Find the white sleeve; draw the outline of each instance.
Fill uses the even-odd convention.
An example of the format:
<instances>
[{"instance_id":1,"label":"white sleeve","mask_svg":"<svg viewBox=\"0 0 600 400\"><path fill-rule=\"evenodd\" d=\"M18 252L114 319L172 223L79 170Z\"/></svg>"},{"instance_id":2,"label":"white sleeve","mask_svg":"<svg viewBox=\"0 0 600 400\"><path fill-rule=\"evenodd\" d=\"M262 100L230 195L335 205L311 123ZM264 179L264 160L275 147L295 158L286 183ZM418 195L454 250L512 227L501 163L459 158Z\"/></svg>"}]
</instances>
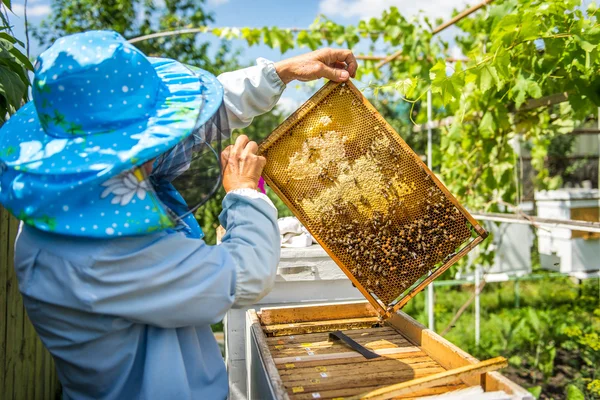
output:
<instances>
[{"instance_id":1,"label":"white sleeve","mask_svg":"<svg viewBox=\"0 0 600 400\"><path fill-rule=\"evenodd\" d=\"M254 117L265 113L271 111L276 104L285 88L285 85L277 73L275 69L274 63L260 57L257 61L257 65L243 69L222 74L217 77L224 89L224 103L226 107L230 126L232 129L247 127L252 121Z\"/></svg>"}]
</instances>

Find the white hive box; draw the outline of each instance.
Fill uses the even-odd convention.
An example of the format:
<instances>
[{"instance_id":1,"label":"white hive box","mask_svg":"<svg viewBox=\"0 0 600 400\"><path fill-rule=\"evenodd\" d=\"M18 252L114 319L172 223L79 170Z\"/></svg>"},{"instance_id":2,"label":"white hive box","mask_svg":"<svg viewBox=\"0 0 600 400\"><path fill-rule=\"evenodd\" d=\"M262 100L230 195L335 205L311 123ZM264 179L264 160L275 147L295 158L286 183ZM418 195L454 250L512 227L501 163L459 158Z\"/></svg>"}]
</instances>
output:
<instances>
[{"instance_id":1,"label":"white hive box","mask_svg":"<svg viewBox=\"0 0 600 400\"><path fill-rule=\"evenodd\" d=\"M540 255L540 259L543 268L557 271L562 273L580 275L584 276L589 273L600 269L600 235L561 228L553 228L549 229L538 229L538 244ZM535 192L535 197L538 217L569 220L599 221L600 192L596 189L560 189L561 190Z\"/></svg>"},{"instance_id":2,"label":"white hive box","mask_svg":"<svg viewBox=\"0 0 600 400\"><path fill-rule=\"evenodd\" d=\"M531 227L527 225L501 223L500 225L493 223L489 223L484 226L491 234L495 250L494 264L487 274L488 278L491 275L497 276L498 280L504 277L519 276L527 275L532 272L531 257L531 248L533 244L534 235Z\"/></svg>"},{"instance_id":3,"label":"white hive box","mask_svg":"<svg viewBox=\"0 0 600 400\"><path fill-rule=\"evenodd\" d=\"M506 281L513 277L519 277L527 275L532 272L531 252L534 241L534 229L530 225L506 223L501 223L486 221L484 225L485 229L490 233L490 238L492 241L495 252L493 264L486 272L486 281L491 282L497 282ZM457 272L456 279L474 279L474 271L470 269ZM519 210L528 215L532 215L533 209L533 202L527 202L520 205Z\"/></svg>"},{"instance_id":4,"label":"white hive box","mask_svg":"<svg viewBox=\"0 0 600 400\"><path fill-rule=\"evenodd\" d=\"M246 382L247 378L246 363L247 351L245 343L246 329L246 311L251 308L270 306L284 306L358 300L363 300L364 298L342 271L318 244L307 248L281 248L281 257L273 290L256 305L240 309L232 309L227 313L224 324L225 338L225 356L229 376L230 400L246 399Z\"/></svg>"}]
</instances>

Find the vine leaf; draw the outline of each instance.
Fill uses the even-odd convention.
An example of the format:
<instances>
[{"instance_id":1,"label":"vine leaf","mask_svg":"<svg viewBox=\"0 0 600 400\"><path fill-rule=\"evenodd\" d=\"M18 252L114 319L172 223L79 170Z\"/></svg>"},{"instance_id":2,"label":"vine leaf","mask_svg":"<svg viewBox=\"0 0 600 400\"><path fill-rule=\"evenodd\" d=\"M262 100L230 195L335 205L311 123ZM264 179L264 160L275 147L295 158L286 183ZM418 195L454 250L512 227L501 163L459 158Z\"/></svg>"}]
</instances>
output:
<instances>
[{"instance_id":1,"label":"vine leaf","mask_svg":"<svg viewBox=\"0 0 600 400\"><path fill-rule=\"evenodd\" d=\"M532 80L519 77L515 84L511 89L511 92L517 108L518 108L524 103L528 96L528 95L533 98L539 98L543 95L540 87L538 83Z\"/></svg>"},{"instance_id":2,"label":"vine leaf","mask_svg":"<svg viewBox=\"0 0 600 400\"><path fill-rule=\"evenodd\" d=\"M407 79L400 80L395 83L395 89L399 92L405 97L412 97L416 88L417 84L417 78L405 78Z\"/></svg>"},{"instance_id":3,"label":"vine leaf","mask_svg":"<svg viewBox=\"0 0 600 400\"><path fill-rule=\"evenodd\" d=\"M497 70L494 66L487 64L483 64L478 71L478 75L477 84L482 92L486 92L495 86L499 89L501 88L501 85Z\"/></svg>"},{"instance_id":4,"label":"vine leaf","mask_svg":"<svg viewBox=\"0 0 600 400\"><path fill-rule=\"evenodd\" d=\"M493 116L491 112L486 112L481 120L479 127L479 131L483 138L488 139L493 137L496 126Z\"/></svg>"},{"instance_id":5,"label":"vine leaf","mask_svg":"<svg viewBox=\"0 0 600 400\"><path fill-rule=\"evenodd\" d=\"M446 75L446 64L444 60L438 60L436 64L430 69L430 76L432 80L431 87L432 93L440 93L442 97L442 101L444 105L448 104L454 99L459 99L465 83L464 73L462 71L458 71L449 77Z\"/></svg>"},{"instance_id":6,"label":"vine leaf","mask_svg":"<svg viewBox=\"0 0 600 400\"><path fill-rule=\"evenodd\" d=\"M579 36L575 36L576 40L579 45L584 51L588 53L591 52L597 48L597 46L592 44L589 42L583 39Z\"/></svg>"}]
</instances>

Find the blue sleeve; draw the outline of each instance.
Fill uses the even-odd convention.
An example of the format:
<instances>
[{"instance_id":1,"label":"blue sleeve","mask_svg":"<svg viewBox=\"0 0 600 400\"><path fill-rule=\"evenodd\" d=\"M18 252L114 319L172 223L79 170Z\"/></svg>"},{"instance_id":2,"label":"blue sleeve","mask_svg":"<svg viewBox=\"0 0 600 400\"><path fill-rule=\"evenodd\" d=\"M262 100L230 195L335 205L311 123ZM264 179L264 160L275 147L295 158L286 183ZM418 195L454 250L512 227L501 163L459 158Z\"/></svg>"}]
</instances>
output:
<instances>
[{"instance_id":1,"label":"blue sleeve","mask_svg":"<svg viewBox=\"0 0 600 400\"><path fill-rule=\"evenodd\" d=\"M234 304L248 304L264 296L273 285L276 269L279 259L279 236L276 212L265 200L230 194L225 197L220 218L228 232L220 246L208 246L201 240L187 238L181 233L159 235L155 240L121 254L114 251L108 252L110 256L96 259L91 266L81 269L82 286L72 289L91 312L114 315L139 322L166 328L204 325L218 322ZM127 239L121 239L124 244Z\"/></svg>"},{"instance_id":2,"label":"blue sleeve","mask_svg":"<svg viewBox=\"0 0 600 400\"><path fill-rule=\"evenodd\" d=\"M273 286L280 257L280 235L277 220L277 211L270 201L266 201L259 197L254 198L234 193L227 194L223 203L223 211L220 216L221 225L227 230L220 246L233 258L236 265L235 307L253 304L265 296ZM259 214L254 210L260 210Z\"/></svg>"}]
</instances>

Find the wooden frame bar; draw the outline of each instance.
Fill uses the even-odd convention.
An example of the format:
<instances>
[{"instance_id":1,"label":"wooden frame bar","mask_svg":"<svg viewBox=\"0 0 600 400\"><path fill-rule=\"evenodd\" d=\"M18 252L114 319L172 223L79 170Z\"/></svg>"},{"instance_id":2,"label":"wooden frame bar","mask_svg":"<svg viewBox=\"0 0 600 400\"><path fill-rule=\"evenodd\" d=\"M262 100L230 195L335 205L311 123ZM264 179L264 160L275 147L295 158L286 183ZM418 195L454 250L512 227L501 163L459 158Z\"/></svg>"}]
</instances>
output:
<instances>
[{"instance_id":1,"label":"wooden frame bar","mask_svg":"<svg viewBox=\"0 0 600 400\"><path fill-rule=\"evenodd\" d=\"M413 393L421 389L428 388L433 386L451 383L458 378L462 378L492 371L506 367L508 364L506 359L502 357L498 357L492 359L446 371L431 375L426 377L415 379L411 381L393 385L375 390L361 395L349 398L348 400L386 400L401 395Z\"/></svg>"}]
</instances>

